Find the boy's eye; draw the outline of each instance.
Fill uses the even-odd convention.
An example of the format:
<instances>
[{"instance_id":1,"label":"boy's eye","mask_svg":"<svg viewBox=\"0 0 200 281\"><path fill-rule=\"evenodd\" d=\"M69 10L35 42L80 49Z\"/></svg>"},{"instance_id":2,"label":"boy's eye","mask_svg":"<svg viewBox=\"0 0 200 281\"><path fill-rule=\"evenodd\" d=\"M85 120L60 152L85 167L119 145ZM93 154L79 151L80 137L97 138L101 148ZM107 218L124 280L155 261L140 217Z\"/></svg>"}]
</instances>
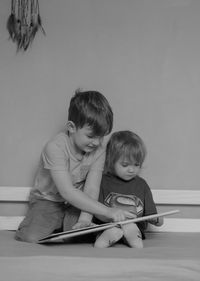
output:
<instances>
[{"instance_id":1,"label":"boy's eye","mask_svg":"<svg viewBox=\"0 0 200 281\"><path fill-rule=\"evenodd\" d=\"M89 138L95 138L95 135L91 132L85 135Z\"/></svg>"},{"instance_id":2,"label":"boy's eye","mask_svg":"<svg viewBox=\"0 0 200 281\"><path fill-rule=\"evenodd\" d=\"M91 139L92 138L94 137L91 135L87 135L87 137Z\"/></svg>"}]
</instances>

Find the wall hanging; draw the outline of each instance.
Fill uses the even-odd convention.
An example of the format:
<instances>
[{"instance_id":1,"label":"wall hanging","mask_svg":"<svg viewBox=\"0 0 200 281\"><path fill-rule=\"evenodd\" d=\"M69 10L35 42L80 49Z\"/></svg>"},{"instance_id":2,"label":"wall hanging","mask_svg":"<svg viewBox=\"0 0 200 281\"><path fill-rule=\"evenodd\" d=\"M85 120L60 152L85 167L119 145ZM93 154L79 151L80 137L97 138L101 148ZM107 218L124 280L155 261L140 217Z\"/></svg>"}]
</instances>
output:
<instances>
[{"instance_id":1,"label":"wall hanging","mask_svg":"<svg viewBox=\"0 0 200 281\"><path fill-rule=\"evenodd\" d=\"M37 32L41 30L44 35L46 35L44 28L42 27L42 23L39 8L39 1L37 0L12 0L11 3L11 13L7 21L7 29L9 33L10 37L10 38L17 46L17 51L22 50L22 51L26 51L33 41Z\"/></svg>"}]
</instances>

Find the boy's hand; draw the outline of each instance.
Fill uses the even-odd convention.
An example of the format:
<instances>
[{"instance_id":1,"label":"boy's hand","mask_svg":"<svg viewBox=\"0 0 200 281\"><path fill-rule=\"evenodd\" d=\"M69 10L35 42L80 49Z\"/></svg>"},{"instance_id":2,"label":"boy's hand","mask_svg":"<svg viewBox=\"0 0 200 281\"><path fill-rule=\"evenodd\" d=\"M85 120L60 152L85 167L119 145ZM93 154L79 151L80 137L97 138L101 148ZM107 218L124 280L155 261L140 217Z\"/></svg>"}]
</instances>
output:
<instances>
[{"instance_id":1,"label":"boy's hand","mask_svg":"<svg viewBox=\"0 0 200 281\"><path fill-rule=\"evenodd\" d=\"M97 224L95 224L90 221L79 221L71 228L75 230L76 229L84 228L87 227L91 226L95 226Z\"/></svg>"},{"instance_id":2,"label":"boy's hand","mask_svg":"<svg viewBox=\"0 0 200 281\"><path fill-rule=\"evenodd\" d=\"M108 215L108 216L111 220L115 222L122 221L129 219L133 219L136 218L136 215L129 211L124 210L116 208L109 208Z\"/></svg>"}]
</instances>

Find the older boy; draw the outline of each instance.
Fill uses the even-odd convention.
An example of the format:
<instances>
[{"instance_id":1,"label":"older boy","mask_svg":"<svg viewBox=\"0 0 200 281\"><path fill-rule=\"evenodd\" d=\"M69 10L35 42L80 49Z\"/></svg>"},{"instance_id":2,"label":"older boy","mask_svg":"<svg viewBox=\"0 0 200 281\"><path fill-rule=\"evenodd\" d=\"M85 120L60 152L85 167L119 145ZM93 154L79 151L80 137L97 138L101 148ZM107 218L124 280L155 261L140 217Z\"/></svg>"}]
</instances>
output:
<instances>
[{"instance_id":1,"label":"older boy","mask_svg":"<svg viewBox=\"0 0 200 281\"><path fill-rule=\"evenodd\" d=\"M105 158L105 149L103 143L103 137L111 132L113 123L113 115L112 110L106 98L100 93L96 91L89 91L83 92L77 91L71 100L68 113L68 120L65 131L60 133L48 142L44 148L41 156L39 168L36 176L35 183L30 195L30 202L27 214L16 233L16 239L28 242L35 242L44 237L63 227L66 230L90 225L93 215L100 215L114 221L119 221L128 218L133 218L133 214L128 211L108 207L98 202L99 189Z\"/></svg>"}]
</instances>

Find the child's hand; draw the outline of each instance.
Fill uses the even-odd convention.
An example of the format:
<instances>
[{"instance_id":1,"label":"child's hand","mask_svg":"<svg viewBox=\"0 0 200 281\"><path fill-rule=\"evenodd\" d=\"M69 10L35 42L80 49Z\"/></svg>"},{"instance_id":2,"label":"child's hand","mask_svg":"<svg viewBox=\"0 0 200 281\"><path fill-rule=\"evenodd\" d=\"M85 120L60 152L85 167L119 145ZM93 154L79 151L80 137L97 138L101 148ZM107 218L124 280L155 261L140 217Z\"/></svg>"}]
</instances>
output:
<instances>
[{"instance_id":1,"label":"child's hand","mask_svg":"<svg viewBox=\"0 0 200 281\"><path fill-rule=\"evenodd\" d=\"M95 226L97 224L95 224L90 221L79 221L71 228L75 230L76 229L84 228L87 227L91 226Z\"/></svg>"},{"instance_id":2,"label":"child's hand","mask_svg":"<svg viewBox=\"0 0 200 281\"><path fill-rule=\"evenodd\" d=\"M159 226L163 225L164 222L164 218L163 217L159 217L157 222L156 226Z\"/></svg>"},{"instance_id":3,"label":"child's hand","mask_svg":"<svg viewBox=\"0 0 200 281\"><path fill-rule=\"evenodd\" d=\"M109 208L108 215L108 216L111 220L115 222L122 221L129 219L137 218L136 217L136 215L129 211L124 210L116 208Z\"/></svg>"},{"instance_id":4,"label":"child's hand","mask_svg":"<svg viewBox=\"0 0 200 281\"><path fill-rule=\"evenodd\" d=\"M152 219L148 221L150 223L156 226L160 226L163 225L164 221L164 218L162 217L157 217L159 218Z\"/></svg>"}]
</instances>

